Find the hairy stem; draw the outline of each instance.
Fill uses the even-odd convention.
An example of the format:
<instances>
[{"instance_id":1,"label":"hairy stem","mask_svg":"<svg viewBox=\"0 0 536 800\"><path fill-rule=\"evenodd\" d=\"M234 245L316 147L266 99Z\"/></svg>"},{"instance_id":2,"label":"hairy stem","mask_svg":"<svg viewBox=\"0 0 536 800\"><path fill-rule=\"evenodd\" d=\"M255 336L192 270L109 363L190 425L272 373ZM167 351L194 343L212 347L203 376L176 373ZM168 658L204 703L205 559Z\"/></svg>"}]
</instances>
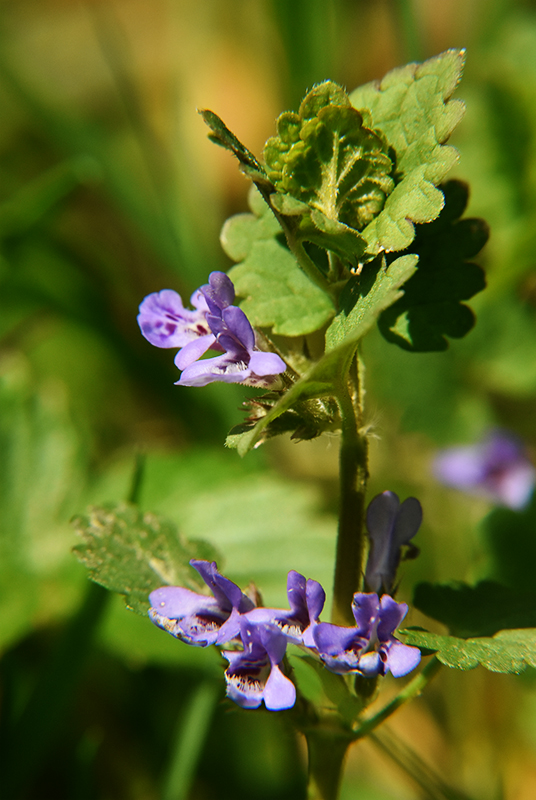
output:
<instances>
[{"instance_id":1,"label":"hairy stem","mask_svg":"<svg viewBox=\"0 0 536 800\"><path fill-rule=\"evenodd\" d=\"M359 590L362 579L365 542L364 527L366 482L368 477L368 441L360 432L362 425L362 395L360 383L358 359L355 355L349 370L344 371L339 387L338 398L342 422L340 457L340 486L339 521L334 582L332 620L335 624L354 625L354 620L351 609L353 594Z\"/></svg>"}]
</instances>

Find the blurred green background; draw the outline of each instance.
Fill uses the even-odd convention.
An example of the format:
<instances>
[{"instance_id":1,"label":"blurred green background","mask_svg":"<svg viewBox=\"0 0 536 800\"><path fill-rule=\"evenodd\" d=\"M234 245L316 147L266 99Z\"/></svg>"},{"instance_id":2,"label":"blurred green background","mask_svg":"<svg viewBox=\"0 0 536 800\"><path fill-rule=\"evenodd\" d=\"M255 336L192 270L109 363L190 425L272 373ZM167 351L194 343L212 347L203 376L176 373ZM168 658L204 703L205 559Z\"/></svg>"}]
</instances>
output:
<instances>
[{"instance_id":1,"label":"blurred green background","mask_svg":"<svg viewBox=\"0 0 536 800\"><path fill-rule=\"evenodd\" d=\"M223 701L219 657L180 644L89 585L84 570L69 553L75 539L68 520L90 504L127 498L137 452L148 454L139 504L173 519L186 536L212 539L224 555L226 575L245 585L254 578L268 604L285 604L285 575L291 567L330 585L337 494L337 441L328 437L311 443L273 442L243 460L222 446L228 429L241 420L242 388L228 385L178 390L171 352L154 349L138 333L137 306L146 294L169 286L187 297L213 270L230 267L217 239L225 218L246 209L247 184L229 155L210 143L196 108L212 108L253 152L259 155L280 111L294 107L313 82L331 78L351 89L407 61L425 59L451 47L467 47L467 72L457 95L467 101L467 114L453 140L462 157L453 175L471 182L469 215L486 217L493 235L481 258L488 275L488 290L472 302L479 323L466 339L437 354L407 354L372 333L365 343L368 419L372 434L371 495L387 488L421 498L426 518L418 539L422 557L404 566L400 597L408 600L417 580L476 580L494 573L481 523L490 506L436 485L429 464L438 446L474 441L493 425L510 428L536 448L536 3L529 0L174 0L2 0L0 7L0 750L7 800L79 800L280 799L304 797L303 753L281 716L243 712ZM536 795L536 683L532 674L498 677L480 668L468 674L443 671L424 697L394 717L389 729L463 792L478 800L532 800ZM434 796L373 744L365 742L350 753L342 800L391 800ZM415 612L410 623L429 624Z\"/></svg>"}]
</instances>

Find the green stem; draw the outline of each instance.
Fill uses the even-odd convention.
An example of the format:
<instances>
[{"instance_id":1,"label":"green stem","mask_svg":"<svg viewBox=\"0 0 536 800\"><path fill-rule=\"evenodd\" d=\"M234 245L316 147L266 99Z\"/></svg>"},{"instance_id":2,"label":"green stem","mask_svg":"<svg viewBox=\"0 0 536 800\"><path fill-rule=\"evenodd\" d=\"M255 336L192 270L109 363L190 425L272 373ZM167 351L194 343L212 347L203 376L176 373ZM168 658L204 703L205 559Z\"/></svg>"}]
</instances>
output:
<instances>
[{"instance_id":1,"label":"green stem","mask_svg":"<svg viewBox=\"0 0 536 800\"><path fill-rule=\"evenodd\" d=\"M358 357L356 355L352 362L352 373L345 369L338 391L338 399L342 422L340 456L340 488L339 517L333 597L332 621L336 624L347 625L354 625L351 604L354 593L359 590L362 579L365 542L364 528L366 484L368 476L368 443L366 438L360 434L362 423L362 407Z\"/></svg>"},{"instance_id":2,"label":"green stem","mask_svg":"<svg viewBox=\"0 0 536 800\"><path fill-rule=\"evenodd\" d=\"M427 684L435 675L439 671L441 664L438 659L434 656L418 675L413 678L395 698L382 709L369 719L364 721L354 734L356 740L368 735L403 705L418 696Z\"/></svg>"},{"instance_id":3,"label":"green stem","mask_svg":"<svg viewBox=\"0 0 536 800\"><path fill-rule=\"evenodd\" d=\"M343 769L343 763L348 748L352 740L346 735L342 735L330 730L324 730L319 728L306 732L308 751L308 783L307 800L337 800Z\"/></svg>"}]
</instances>

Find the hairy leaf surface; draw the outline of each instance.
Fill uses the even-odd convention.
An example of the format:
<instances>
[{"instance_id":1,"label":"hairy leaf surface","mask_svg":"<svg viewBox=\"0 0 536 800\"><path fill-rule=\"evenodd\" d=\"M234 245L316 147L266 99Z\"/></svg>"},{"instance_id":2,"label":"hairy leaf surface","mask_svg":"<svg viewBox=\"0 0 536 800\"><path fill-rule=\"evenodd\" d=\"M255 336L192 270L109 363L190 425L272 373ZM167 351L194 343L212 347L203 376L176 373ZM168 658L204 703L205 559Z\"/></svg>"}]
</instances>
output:
<instances>
[{"instance_id":1,"label":"hairy leaf surface","mask_svg":"<svg viewBox=\"0 0 536 800\"><path fill-rule=\"evenodd\" d=\"M366 110L370 113L372 127L382 133L396 154L395 189L388 197L382 210L362 232L372 252L404 250L414 239L414 223L427 223L437 218L443 206L443 197L437 187L458 159L457 150L445 143L465 112L463 101L450 99L461 77L464 61L464 50L449 50L420 64L414 63L392 70L380 81L374 81L358 88L349 95L352 103L357 110Z\"/></svg>"},{"instance_id":2,"label":"hairy leaf surface","mask_svg":"<svg viewBox=\"0 0 536 800\"><path fill-rule=\"evenodd\" d=\"M405 644L416 646L435 653L440 662L452 668L468 670L480 665L493 672L510 673L520 673L528 666L536 667L536 628L525 629L502 630L492 637L485 637L466 639L432 633L422 630L410 629L397 631L397 636L403 640Z\"/></svg>"},{"instance_id":3,"label":"hairy leaf surface","mask_svg":"<svg viewBox=\"0 0 536 800\"><path fill-rule=\"evenodd\" d=\"M334 330L328 329L326 336L328 347L322 358L310 369L308 373L294 384L251 429L237 435L230 436L227 442L228 446L237 448L240 455L244 455L258 443L264 440L266 427L283 414L291 409L298 407L301 402L333 396L334 388L347 368L360 340L370 329L383 309L395 301L400 295L400 287L414 271L415 257L410 255L393 262L390 271L377 270L373 280L368 284L366 293L357 292L348 304L349 311L347 315L340 318Z\"/></svg>"},{"instance_id":4,"label":"hairy leaf surface","mask_svg":"<svg viewBox=\"0 0 536 800\"><path fill-rule=\"evenodd\" d=\"M352 106L346 93L336 84L327 80L309 92L302 102L298 113L285 112L277 120L278 135L267 141L264 152L268 176L279 192L287 193L319 212L328 220L339 222L358 230L363 229L383 207L386 197L395 186L390 174L393 166L385 139L367 126L368 121Z\"/></svg>"},{"instance_id":5,"label":"hairy leaf surface","mask_svg":"<svg viewBox=\"0 0 536 800\"><path fill-rule=\"evenodd\" d=\"M124 595L128 607L137 613L144 615L149 607L148 596L151 591L163 585L183 586L195 590L205 586L199 575L189 564L190 559L195 558L213 560L218 558L217 553L208 543L201 541L188 541L182 538L173 524L151 513L143 512L134 505L121 504L117 506L91 508L87 516L78 516L73 522L76 531L83 542L74 547L74 553L78 559L88 570L92 579L110 590Z\"/></svg>"},{"instance_id":6,"label":"hairy leaf surface","mask_svg":"<svg viewBox=\"0 0 536 800\"><path fill-rule=\"evenodd\" d=\"M250 195L251 214L240 214L230 218L224 225L221 236L221 243L228 256L240 262L228 272L238 296L244 298L241 307L255 327L272 327L273 333L288 336L304 335L320 329L335 313L331 299L307 278L282 240L280 226L268 207L256 192Z\"/></svg>"}]
</instances>

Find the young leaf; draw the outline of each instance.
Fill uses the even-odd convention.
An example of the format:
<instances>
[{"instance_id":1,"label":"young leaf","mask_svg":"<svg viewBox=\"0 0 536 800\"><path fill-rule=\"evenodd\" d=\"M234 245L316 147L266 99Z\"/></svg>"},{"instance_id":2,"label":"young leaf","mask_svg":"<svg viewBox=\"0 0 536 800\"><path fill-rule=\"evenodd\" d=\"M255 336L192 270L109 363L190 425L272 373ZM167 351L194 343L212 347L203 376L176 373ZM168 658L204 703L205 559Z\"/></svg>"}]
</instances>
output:
<instances>
[{"instance_id":1,"label":"young leaf","mask_svg":"<svg viewBox=\"0 0 536 800\"><path fill-rule=\"evenodd\" d=\"M414 63L392 70L380 82L374 81L358 88L349 95L352 103L357 110L367 109L371 116L371 126L377 131L381 131L396 154L396 187L387 199L382 211L362 232L371 252L402 250L410 244L414 237L413 222L426 223L436 219L443 206L443 196L436 187L458 159L457 150L444 144L464 114L464 103L459 100L450 100L461 77L464 61L464 50L449 50L421 64Z\"/></svg>"},{"instance_id":2,"label":"young leaf","mask_svg":"<svg viewBox=\"0 0 536 800\"><path fill-rule=\"evenodd\" d=\"M479 636L490 636L501 630L509 628L536 628L536 593L519 592L492 581L485 580L472 587L463 583L442 584L421 583L416 586L413 601L415 607L428 616L446 625L452 634L462 637Z\"/></svg>"},{"instance_id":3,"label":"young leaf","mask_svg":"<svg viewBox=\"0 0 536 800\"><path fill-rule=\"evenodd\" d=\"M233 216L224 225L221 236L222 247L229 257L240 262L228 272L238 296L245 298L240 305L254 326L272 328L274 334L289 336L305 335L321 328L334 314L333 302L325 293L307 278L281 239L281 228L267 205L261 200L257 191L250 192L250 203L253 213Z\"/></svg>"},{"instance_id":4,"label":"young leaf","mask_svg":"<svg viewBox=\"0 0 536 800\"><path fill-rule=\"evenodd\" d=\"M481 250L488 238L488 227L483 220L474 218L460 219L468 201L468 186L461 181L451 180L442 187L445 199L445 205L438 219L427 224L417 225L415 239L407 251L418 256L419 261L417 270L404 286L404 295L381 315L379 322L380 331L387 340L395 343L404 349L418 352L443 350L449 348L446 336L461 338L473 327L475 319L472 311L460 301L470 298L485 287L485 277L482 268L466 259L474 257Z\"/></svg>"},{"instance_id":5,"label":"young leaf","mask_svg":"<svg viewBox=\"0 0 536 800\"><path fill-rule=\"evenodd\" d=\"M394 189L394 181L390 175L393 165L387 151L388 147L382 137L368 127L361 113L353 108L347 95L338 85L327 80L309 92L302 102L298 113L284 112L277 121L278 135L267 141L264 152L268 176L279 192L289 194L321 213L328 220L340 222L361 231L383 208L386 196Z\"/></svg>"},{"instance_id":6,"label":"young leaf","mask_svg":"<svg viewBox=\"0 0 536 800\"><path fill-rule=\"evenodd\" d=\"M491 671L505 673L520 673L528 666L536 667L536 628L524 629L503 630L492 637L465 639L431 633L423 630L409 629L397 631L397 636L407 644L435 653L440 662L449 667L464 670L472 669L480 664Z\"/></svg>"},{"instance_id":7,"label":"young leaf","mask_svg":"<svg viewBox=\"0 0 536 800\"><path fill-rule=\"evenodd\" d=\"M273 187L267 179L265 170L255 157L226 126L219 116L210 110L204 109L198 111L211 130L209 137L212 141L233 153L240 162L243 172L251 178L254 182L268 191L273 191Z\"/></svg>"},{"instance_id":8,"label":"young leaf","mask_svg":"<svg viewBox=\"0 0 536 800\"><path fill-rule=\"evenodd\" d=\"M139 614L145 615L149 607L148 596L152 590L164 585L177 585L196 590L205 585L189 564L191 558L214 560L218 558L214 549L207 542L183 540L173 524L151 513L143 512L135 506L123 504L117 506L95 507L90 509L88 515L75 518L72 523L82 542L73 548L74 554L89 571L91 579L109 589L124 595L127 607Z\"/></svg>"}]
</instances>

